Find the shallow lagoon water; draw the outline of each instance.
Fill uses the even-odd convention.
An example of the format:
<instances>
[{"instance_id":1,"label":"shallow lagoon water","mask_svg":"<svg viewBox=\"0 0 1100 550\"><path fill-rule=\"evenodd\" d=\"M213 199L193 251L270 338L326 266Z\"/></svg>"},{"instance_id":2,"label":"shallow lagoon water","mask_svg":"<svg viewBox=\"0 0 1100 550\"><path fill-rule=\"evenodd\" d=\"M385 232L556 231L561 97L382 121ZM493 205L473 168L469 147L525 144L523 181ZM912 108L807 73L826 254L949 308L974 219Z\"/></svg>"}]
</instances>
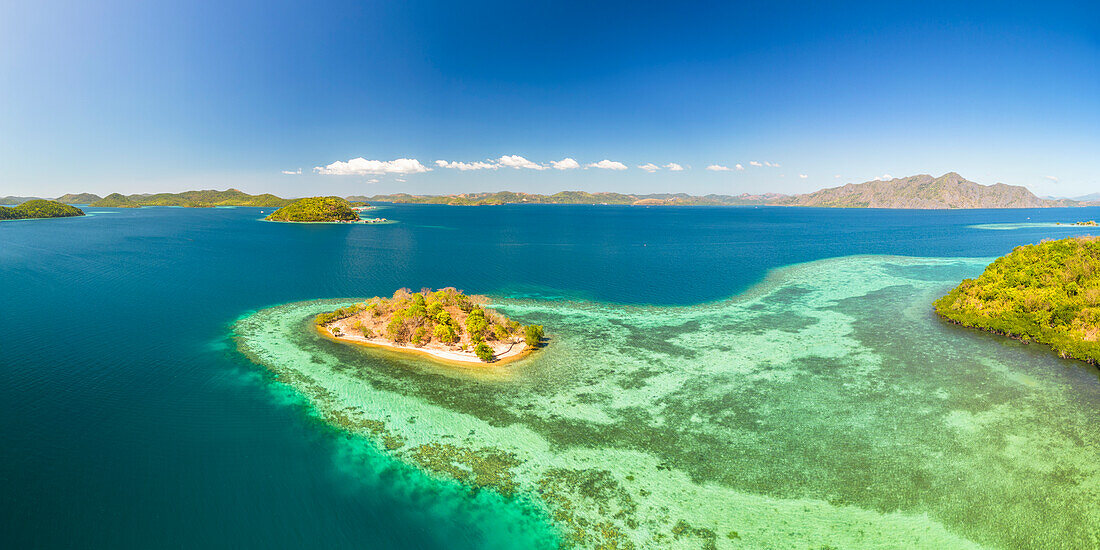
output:
<instances>
[{"instance_id":1,"label":"shallow lagoon water","mask_svg":"<svg viewBox=\"0 0 1100 550\"><path fill-rule=\"evenodd\" d=\"M1048 351L1001 342L938 322L927 304L953 282L979 272L989 260L853 257L821 261L781 270L743 298L689 307L637 307L584 302L499 299L495 305L514 318L552 326L553 344L531 359L485 376L439 368L421 360L379 355L319 338L309 328L309 317L338 303L304 302L263 310L237 323L242 351L304 393L331 422L376 438L394 455L439 474L538 500L569 541L584 547L633 546L842 547L1093 547L1100 544L1100 429L1093 420L1100 387L1078 388L1097 374L1055 358ZM477 473L495 454L511 457L481 481Z\"/></svg>"},{"instance_id":2,"label":"shallow lagoon water","mask_svg":"<svg viewBox=\"0 0 1100 550\"><path fill-rule=\"evenodd\" d=\"M0 351L0 416L3 537L10 547L229 547L524 548L557 545L556 536L581 538L575 530L545 528L557 508L572 504L573 523L589 522L584 534L643 546L820 547L1095 547L1097 436L1086 420L1097 407L1097 369L1057 359L1044 349L942 324L931 317L927 301L1018 244L1095 229L981 231L974 224L1095 219L1096 209L939 212L830 211L806 209L547 207L464 208L394 205L387 215L403 223L377 227L257 223L260 209L144 208L100 216L0 225ZM315 308L408 287L447 285L491 295L509 315L550 326L554 345L496 376L473 376L400 356L354 350L295 331ZM291 379L295 370L327 384L313 388ZM455 475L488 488L472 492Z\"/></svg>"}]
</instances>

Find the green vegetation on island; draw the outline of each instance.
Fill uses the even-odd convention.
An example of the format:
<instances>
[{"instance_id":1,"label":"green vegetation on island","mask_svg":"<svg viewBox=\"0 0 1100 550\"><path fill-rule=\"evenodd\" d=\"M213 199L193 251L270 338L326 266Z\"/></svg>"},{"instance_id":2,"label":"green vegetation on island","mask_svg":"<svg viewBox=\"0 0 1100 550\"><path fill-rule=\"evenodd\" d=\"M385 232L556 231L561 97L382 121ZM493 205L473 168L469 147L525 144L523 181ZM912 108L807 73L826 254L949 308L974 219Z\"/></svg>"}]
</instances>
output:
<instances>
[{"instance_id":1,"label":"green vegetation on island","mask_svg":"<svg viewBox=\"0 0 1100 550\"><path fill-rule=\"evenodd\" d=\"M90 204L93 207L129 208L136 208L141 206L141 205L127 197L118 193L113 193L101 199Z\"/></svg>"},{"instance_id":2,"label":"green vegetation on island","mask_svg":"<svg viewBox=\"0 0 1100 550\"><path fill-rule=\"evenodd\" d=\"M483 306L488 300L482 296L466 294L452 287L438 290L424 289L416 293L400 288L390 299L378 297L316 316L314 321L317 326L339 339L422 351L440 358L472 362L488 362L520 356L523 351L540 347L544 338L542 325L525 326Z\"/></svg>"},{"instance_id":3,"label":"green vegetation on island","mask_svg":"<svg viewBox=\"0 0 1100 550\"><path fill-rule=\"evenodd\" d=\"M101 200L103 198L93 193L78 193L76 194L67 194L55 199L58 202L66 204L85 204L89 205L94 202Z\"/></svg>"},{"instance_id":4,"label":"green vegetation on island","mask_svg":"<svg viewBox=\"0 0 1100 550\"><path fill-rule=\"evenodd\" d=\"M759 205L785 195L775 194L754 195L744 194L736 196L718 195L694 196L682 193L674 194L656 194L640 195L630 194L575 191L564 191L550 195L505 191L500 192L468 193L442 196L414 195L402 193L369 197L352 196L347 199L418 204L440 204L458 206L487 206L509 204L578 204L601 205L629 205L646 206L653 205L676 206L701 206Z\"/></svg>"},{"instance_id":5,"label":"green vegetation on island","mask_svg":"<svg viewBox=\"0 0 1100 550\"><path fill-rule=\"evenodd\" d=\"M41 200L41 198L39 197L8 196L0 197L0 205L5 205L12 206L17 205L33 200Z\"/></svg>"},{"instance_id":6,"label":"green vegetation on island","mask_svg":"<svg viewBox=\"0 0 1100 550\"><path fill-rule=\"evenodd\" d=\"M360 219L359 214L348 201L342 198L333 196L313 197L300 199L277 210L264 219L271 221L298 222L325 222L356 221Z\"/></svg>"},{"instance_id":7,"label":"green vegetation on island","mask_svg":"<svg viewBox=\"0 0 1100 550\"><path fill-rule=\"evenodd\" d=\"M114 207L119 208L149 206L210 207L225 206L281 207L291 203L291 201L269 194L251 195L235 189L230 189L223 191L212 190L188 191L180 193L136 194L125 196L118 193L113 193L104 198L91 203L92 207Z\"/></svg>"},{"instance_id":8,"label":"green vegetation on island","mask_svg":"<svg viewBox=\"0 0 1100 550\"><path fill-rule=\"evenodd\" d=\"M1094 363L1100 360L1100 237L1077 237L1031 245L1021 246L990 264L977 279L967 279L947 294L934 302L935 313L952 322L1020 339L1048 344L1063 357L1070 357Z\"/></svg>"},{"instance_id":9,"label":"green vegetation on island","mask_svg":"<svg viewBox=\"0 0 1100 550\"><path fill-rule=\"evenodd\" d=\"M78 208L57 202L41 199L34 199L13 207L0 206L0 220L31 219L83 216L84 212Z\"/></svg>"}]
</instances>

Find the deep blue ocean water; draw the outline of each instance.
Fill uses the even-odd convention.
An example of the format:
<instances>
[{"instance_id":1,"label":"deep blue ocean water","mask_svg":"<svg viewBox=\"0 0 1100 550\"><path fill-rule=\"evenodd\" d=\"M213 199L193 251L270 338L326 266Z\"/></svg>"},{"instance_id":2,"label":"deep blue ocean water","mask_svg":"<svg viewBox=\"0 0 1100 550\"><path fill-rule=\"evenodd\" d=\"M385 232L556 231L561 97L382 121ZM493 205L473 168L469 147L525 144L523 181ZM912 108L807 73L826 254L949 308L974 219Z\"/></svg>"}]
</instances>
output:
<instances>
[{"instance_id":1,"label":"deep blue ocean water","mask_svg":"<svg viewBox=\"0 0 1100 550\"><path fill-rule=\"evenodd\" d=\"M523 518L501 517L498 523L431 504L432 496L409 488L405 472L371 457L349 457L343 436L314 419L272 387L234 350L228 327L242 315L273 304L318 298L388 295L396 288L454 286L473 293L575 297L620 303L689 304L718 300L747 289L775 267L825 258L859 254L992 257L1041 239L1099 232L1094 228L1042 227L1003 231L975 229L972 224L1072 221L1100 218L1100 209L907 211L764 208L545 206L462 207L393 205L377 214L400 221L393 225L297 225L259 222L261 209L85 209L96 214L81 218L0 223L0 509L0 539L5 547L211 548L216 547L527 548ZM349 461L380 461L372 467L348 467Z\"/></svg>"}]
</instances>

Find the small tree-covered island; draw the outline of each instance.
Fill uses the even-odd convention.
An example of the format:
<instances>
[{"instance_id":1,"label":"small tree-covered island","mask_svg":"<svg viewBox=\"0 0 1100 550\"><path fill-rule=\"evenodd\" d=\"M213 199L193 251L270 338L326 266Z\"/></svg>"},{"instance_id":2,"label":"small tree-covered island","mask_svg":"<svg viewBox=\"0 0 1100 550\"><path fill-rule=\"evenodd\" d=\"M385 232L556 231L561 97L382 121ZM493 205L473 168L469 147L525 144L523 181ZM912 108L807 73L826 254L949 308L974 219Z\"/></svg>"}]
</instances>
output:
<instances>
[{"instance_id":1,"label":"small tree-covered island","mask_svg":"<svg viewBox=\"0 0 1100 550\"><path fill-rule=\"evenodd\" d=\"M365 203L361 203L357 206L342 198L333 196L311 197L299 199L288 205L278 209L264 219L268 221L311 223L389 223L390 221L383 218L361 219L359 211L370 207Z\"/></svg>"},{"instance_id":2,"label":"small tree-covered island","mask_svg":"<svg viewBox=\"0 0 1100 550\"><path fill-rule=\"evenodd\" d=\"M0 220L36 219L81 216L86 215L81 209L54 201L39 199L28 201L14 207L8 207L0 206Z\"/></svg>"},{"instance_id":3,"label":"small tree-covered island","mask_svg":"<svg viewBox=\"0 0 1100 550\"><path fill-rule=\"evenodd\" d=\"M1008 336L1027 342L1033 341L1048 344L1063 357L1083 360L1093 364L1100 362L1100 237L1084 236L1021 246L990 264L977 279L967 279L933 304L936 313L951 322Z\"/></svg>"},{"instance_id":4,"label":"small tree-covered island","mask_svg":"<svg viewBox=\"0 0 1100 550\"><path fill-rule=\"evenodd\" d=\"M516 359L542 346L544 334L542 325L523 325L483 306L488 300L483 296L466 294L451 287L437 290L425 289L415 293L401 288L389 299L377 297L330 312L318 314L314 323L321 332L341 341L388 347L397 350L420 352L437 359L469 363L490 363Z\"/></svg>"}]
</instances>

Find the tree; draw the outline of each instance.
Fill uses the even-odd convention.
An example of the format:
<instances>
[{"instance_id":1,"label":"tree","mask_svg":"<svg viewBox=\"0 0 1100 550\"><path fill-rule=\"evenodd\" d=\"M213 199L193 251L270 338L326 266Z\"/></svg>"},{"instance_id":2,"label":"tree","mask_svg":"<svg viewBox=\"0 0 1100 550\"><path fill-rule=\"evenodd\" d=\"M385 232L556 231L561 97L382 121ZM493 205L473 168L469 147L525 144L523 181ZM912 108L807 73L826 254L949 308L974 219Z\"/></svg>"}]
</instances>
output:
<instances>
[{"instance_id":1,"label":"tree","mask_svg":"<svg viewBox=\"0 0 1100 550\"><path fill-rule=\"evenodd\" d=\"M539 346L544 335L543 325L529 325L524 328L525 341L528 347L534 348Z\"/></svg>"},{"instance_id":2,"label":"tree","mask_svg":"<svg viewBox=\"0 0 1100 550\"><path fill-rule=\"evenodd\" d=\"M485 343L481 341L475 348L474 352L477 357L484 362L491 362L494 358L494 354L492 348Z\"/></svg>"},{"instance_id":3,"label":"tree","mask_svg":"<svg viewBox=\"0 0 1100 550\"><path fill-rule=\"evenodd\" d=\"M414 331L412 339L414 343L420 346L430 342L430 335L427 327L421 326Z\"/></svg>"},{"instance_id":4,"label":"tree","mask_svg":"<svg viewBox=\"0 0 1100 550\"><path fill-rule=\"evenodd\" d=\"M466 320L466 330L472 340L479 341L485 338L483 333L489 326L488 320L486 319L484 311L480 308L476 308L471 310Z\"/></svg>"},{"instance_id":5,"label":"tree","mask_svg":"<svg viewBox=\"0 0 1100 550\"><path fill-rule=\"evenodd\" d=\"M434 329L434 333L435 338L444 343L453 343L458 340L458 335L452 326L448 324L438 324Z\"/></svg>"},{"instance_id":6,"label":"tree","mask_svg":"<svg viewBox=\"0 0 1100 550\"><path fill-rule=\"evenodd\" d=\"M395 315L388 324L386 328L387 337L391 340L397 343L403 343L408 340L409 332L408 328L405 324L403 318Z\"/></svg>"}]
</instances>

